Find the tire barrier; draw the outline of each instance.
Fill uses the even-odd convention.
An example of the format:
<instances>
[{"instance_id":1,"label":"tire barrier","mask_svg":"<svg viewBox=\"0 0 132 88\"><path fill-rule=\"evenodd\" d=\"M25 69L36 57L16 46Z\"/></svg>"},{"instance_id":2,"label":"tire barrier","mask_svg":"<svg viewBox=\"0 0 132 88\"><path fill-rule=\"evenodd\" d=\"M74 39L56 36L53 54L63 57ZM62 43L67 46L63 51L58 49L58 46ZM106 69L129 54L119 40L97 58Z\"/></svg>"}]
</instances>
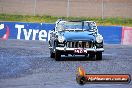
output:
<instances>
[{"instance_id":1,"label":"tire barrier","mask_svg":"<svg viewBox=\"0 0 132 88\"><path fill-rule=\"evenodd\" d=\"M32 40L37 40L48 41L49 39L49 32L54 29L55 25L56 24L44 23L37 23L21 22L0 22L0 39L6 39L4 40L11 39L15 39ZM132 38L131 40L132 34L132 27L128 27L114 26L98 26L98 30L100 34L104 37L104 43L111 44L121 44L128 45L132 44Z\"/></svg>"}]
</instances>

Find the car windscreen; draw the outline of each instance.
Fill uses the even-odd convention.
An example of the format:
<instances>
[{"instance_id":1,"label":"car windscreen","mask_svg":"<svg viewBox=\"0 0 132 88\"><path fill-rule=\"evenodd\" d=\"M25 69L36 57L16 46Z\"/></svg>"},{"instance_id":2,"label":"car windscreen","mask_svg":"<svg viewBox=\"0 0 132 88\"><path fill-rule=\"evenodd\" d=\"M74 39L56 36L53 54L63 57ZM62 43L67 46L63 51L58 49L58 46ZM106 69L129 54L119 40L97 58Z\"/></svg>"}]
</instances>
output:
<instances>
[{"instance_id":1,"label":"car windscreen","mask_svg":"<svg viewBox=\"0 0 132 88\"><path fill-rule=\"evenodd\" d=\"M85 22L65 22L63 25L65 30L91 30L92 28L91 24L90 26L89 23Z\"/></svg>"}]
</instances>

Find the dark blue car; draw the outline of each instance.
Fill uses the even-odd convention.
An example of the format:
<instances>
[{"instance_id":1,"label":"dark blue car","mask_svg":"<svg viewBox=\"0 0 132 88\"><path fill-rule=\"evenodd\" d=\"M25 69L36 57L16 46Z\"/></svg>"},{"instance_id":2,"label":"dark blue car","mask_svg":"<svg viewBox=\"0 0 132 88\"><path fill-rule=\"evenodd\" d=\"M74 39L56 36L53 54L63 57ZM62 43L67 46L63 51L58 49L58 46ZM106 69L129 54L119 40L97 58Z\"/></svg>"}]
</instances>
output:
<instances>
[{"instance_id":1,"label":"dark blue car","mask_svg":"<svg viewBox=\"0 0 132 88\"><path fill-rule=\"evenodd\" d=\"M103 39L102 35L99 34L98 31L97 27L95 22L91 21L70 21L58 20L57 22L56 20L56 25L54 30L50 32L50 38L49 42L50 56L51 58L55 58L56 61L60 60L62 54L68 56L69 54L74 55L82 55L89 56L89 58L95 58L97 60L102 60L102 52L104 51L103 44Z\"/></svg>"}]
</instances>

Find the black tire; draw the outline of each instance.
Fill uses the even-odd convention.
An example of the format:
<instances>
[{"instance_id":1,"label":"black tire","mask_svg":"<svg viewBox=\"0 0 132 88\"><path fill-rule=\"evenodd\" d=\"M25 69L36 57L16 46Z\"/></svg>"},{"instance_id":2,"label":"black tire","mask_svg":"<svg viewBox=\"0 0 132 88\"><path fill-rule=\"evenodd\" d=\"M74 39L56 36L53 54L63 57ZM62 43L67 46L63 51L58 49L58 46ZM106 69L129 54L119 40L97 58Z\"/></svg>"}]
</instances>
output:
<instances>
[{"instance_id":1,"label":"black tire","mask_svg":"<svg viewBox=\"0 0 132 88\"><path fill-rule=\"evenodd\" d=\"M51 52L50 53L50 58L55 58L55 53Z\"/></svg>"},{"instance_id":2,"label":"black tire","mask_svg":"<svg viewBox=\"0 0 132 88\"><path fill-rule=\"evenodd\" d=\"M96 60L102 60L102 52L97 52L96 55Z\"/></svg>"},{"instance_id":3,"label":"black tire","mask_svg":"<svg viewBox=\"0 0 132 88\"><path fill-rule=\"evenodd\" d=\"M61 55L59 52L56 52L55 55L55 59L56 61L60 61Z\"/></svg>"},{"instance_id":4,"label":"black tire","mask_svg":"<svg viewBox=\"0 0 132 88\"><path fill-rule=\"evenodd\" d=\"M89 58L92 59L96 58L95 57L95 55L96 54L93 53L89 54Z\"/></svg>"}]
</instances>

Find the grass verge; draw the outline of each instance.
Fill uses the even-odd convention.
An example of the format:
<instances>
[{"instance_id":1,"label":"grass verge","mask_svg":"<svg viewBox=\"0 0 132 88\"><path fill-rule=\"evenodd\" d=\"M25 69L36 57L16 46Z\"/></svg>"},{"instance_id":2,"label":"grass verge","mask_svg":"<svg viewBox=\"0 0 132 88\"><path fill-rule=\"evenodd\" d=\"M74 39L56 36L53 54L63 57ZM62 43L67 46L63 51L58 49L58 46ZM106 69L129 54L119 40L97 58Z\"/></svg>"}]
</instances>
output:
<instances>
[{"instance_id":1,"label":"grass verge","mask_svg":"<svg viewBox=\"0 0 132 88\"><path fill-rule=\"evenodd\" d=\"M48 15L40 16L36 15L38 16L21 15L17 15L5 14L0 14L0 21L10 21L25 22L41 22L52 23L56 23L54 22L58 19L71 20L91 20L96 22L98 26L99 25L107 25L108 27L108 25L112 26L110 25L119 26L127 26L132 27L132 18L122 18L118 17L112 18L105 18L103 19L99 17L99 18L82 17L67 17L69 18L65 17L53 16L46 16Z\"/></svg>"}]
</instances>

